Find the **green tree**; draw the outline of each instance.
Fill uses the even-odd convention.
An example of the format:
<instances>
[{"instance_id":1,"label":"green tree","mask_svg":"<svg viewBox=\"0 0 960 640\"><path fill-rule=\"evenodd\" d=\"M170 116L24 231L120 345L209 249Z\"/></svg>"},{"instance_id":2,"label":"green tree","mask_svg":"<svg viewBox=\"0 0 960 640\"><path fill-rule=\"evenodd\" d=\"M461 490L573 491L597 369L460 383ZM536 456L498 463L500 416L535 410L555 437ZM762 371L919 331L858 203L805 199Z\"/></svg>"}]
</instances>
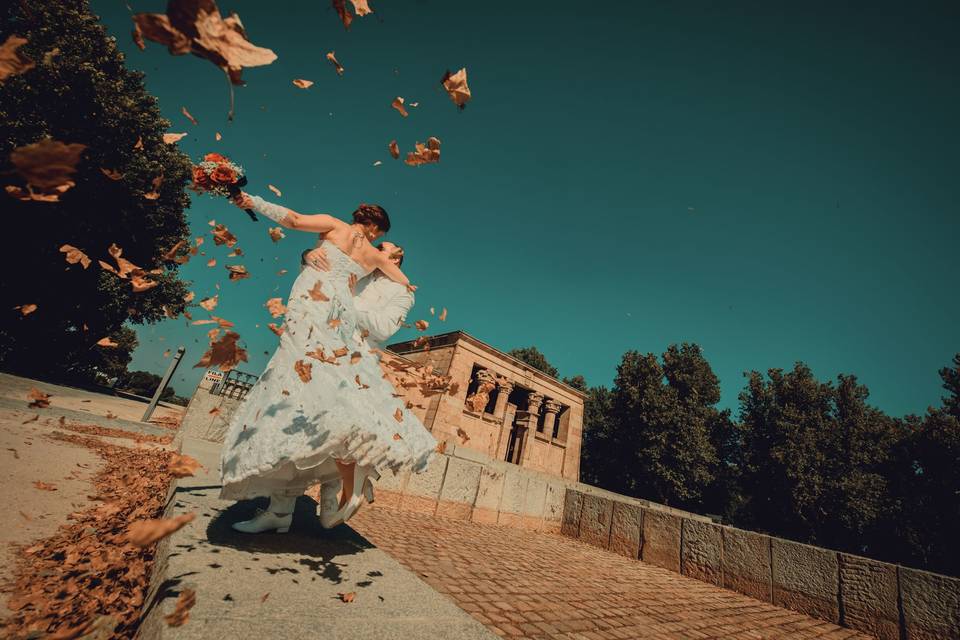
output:
<instances>
[{"instance_id":1,"label":"green tree","mask_svg":"<svg viewBox=\"0 0 960 640\"><path fill-rule=\"evenodd\" d=\"M613 486L616 482L612 472L614 468L611 461L615 455L616 435L611 418L612 412L612 393L605 386L589 388L584 403L583 432L580 473L582 482L603 487Z\"/></svg>"},{"instance_id":2,"label":"green tree","mask_svg":"<svg viewBox=\"0 0 960 640\"><path fill-rule=\"evenodd\" d=\"M92 348L90 356L77 363L76 373L87 379L96 379L104 383L109 379L123 377L127 371L127 367L132 359L132 354L138 345L138 340L134 329L123 326L110 336L116 347L107 347L96 345Z\"/></svg>"},{"instance_id":3,"label":"green tree","mask_svg":"<svg viewBox=\"0 0 960 640\"><path fill-rule=\"evenodd\" d=\"M138 395L151 398L162 381L162 377L156 374L145 371L139 370L137 371L127 372L118 379L116 388ZM175 389L171 386L167 386L159 400L170 401L175 397Z\"/></svg>"},{"instance_id":4,"label":"green tree","mask_svg":"<svg viewBox=\"0 0 960 640\"><path fill-rule=\"evenodd\" d=\"M549 363L544 355L534 346L517 348L508 352L509 355L551 376L558 377L558 370Z\"/></svg>"},{"instance_id":5,"label":"green tree","mask_svg":"<svg viewBox=\"0 0 960 640\"><path fill-rule=\"evenodd\" d=\"M9 158L11 150L46 138L87 145L73 178L76 185L61 195L59 202L25 202L3 195L3 219L8 240L16 243L16 250L0 252L0 269L9 276L0 279L0 366L32 375L60 377L90 377L106 356L92 345L105 336L117 335L126 320L136 323L155 322L163 317L165 304L173 312L183 311L186 285L177 278L177 263L160 258L180 240L188 240L189 230L183 210L190 202L184 188L190 174L190 159L161 138L170 123L161 117L155 98L145 91L142 74L128 71L112 37L108 37L84 0L40 0L5 3L0 11L0 42L15 33L29 41L18 50L36 63L34 68L6 79L0 92L0 172L8 185L18 180ZM159 269L159 273L148 276L160 285L134 294L130 282L98 267L97 259L112 263L107 251L112 242L123 249L123 257L146 270ZM89 268L67 264L59 248L66 243L81 249L94 261ZM37 304L37 311L25 316L10 309L21 304ZM145 199L160 176L159 197ZM120 179L112 180L103 170L118 173Z\"/></svg>"},{"instance_id":6,"label":"green tree","mask_svg":"<svg viewBox=\"0 0 960 640\"><path fill-rule=\"evenodd\" d=\"M585 378L581 375L576 375L569 378L565 376L562 380L563 383L586 394L588 391L588 387Z\"/></svg>"}]
</instances>

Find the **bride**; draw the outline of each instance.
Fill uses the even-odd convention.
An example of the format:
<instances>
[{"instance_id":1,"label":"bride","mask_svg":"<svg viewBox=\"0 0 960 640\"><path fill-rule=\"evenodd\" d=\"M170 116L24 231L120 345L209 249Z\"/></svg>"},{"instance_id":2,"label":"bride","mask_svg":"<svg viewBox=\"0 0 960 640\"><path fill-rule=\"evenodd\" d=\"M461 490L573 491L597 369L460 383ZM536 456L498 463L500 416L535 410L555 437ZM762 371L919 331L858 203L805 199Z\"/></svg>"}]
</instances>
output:
<instances>
[{"instance_id":1,"label":"bride","mask_svg":"<svg viewBox=\"0 0 960 640\"><path fill-rule=\"evenodd\" d=\"M241 192L233 200L239 207L256 211L289 229L324 234L323 246L331 268L325 272L305 268L294 282L287 304L279 346L259 379L231 418L220 459L221 498L238 500L270 495L270 505L250 520L233 524L235 530L251 533L272 530L285 534L291 526L295 499L309 486L322 482L320 522L327 529L349 520L364 500L373 501L371 478L377 480L381 469L423 471L437 442L416 416L408 410L380 369L379 361L358 328L351 284L377 268L394 281L415 289L390 256L370 244L390 229L389 217L383 207L363 204L354 212L352 224L326 214L305 215Z\"/></svg>"}]
</instances>

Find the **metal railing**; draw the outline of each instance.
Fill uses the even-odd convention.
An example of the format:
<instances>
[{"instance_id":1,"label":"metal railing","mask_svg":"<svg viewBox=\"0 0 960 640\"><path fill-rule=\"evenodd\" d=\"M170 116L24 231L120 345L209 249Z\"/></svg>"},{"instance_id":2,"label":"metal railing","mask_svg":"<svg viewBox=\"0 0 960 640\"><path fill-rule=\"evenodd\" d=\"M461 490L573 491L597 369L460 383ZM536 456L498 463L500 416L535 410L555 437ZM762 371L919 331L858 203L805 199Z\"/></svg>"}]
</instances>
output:
<instances>
[{"instance_id":1,"label":"metal railing","mask_svg":"<svg viewBox=\"0 0 960 640\"><path fill-rule=\"evenodd\" d=\"M222 381L214 385L211 389L210 393L214 395L218 395L234 399L243 400L247 394L258 379L258 376L246 373L236 370L231 370Z\"/></svg>"}]
</instances>

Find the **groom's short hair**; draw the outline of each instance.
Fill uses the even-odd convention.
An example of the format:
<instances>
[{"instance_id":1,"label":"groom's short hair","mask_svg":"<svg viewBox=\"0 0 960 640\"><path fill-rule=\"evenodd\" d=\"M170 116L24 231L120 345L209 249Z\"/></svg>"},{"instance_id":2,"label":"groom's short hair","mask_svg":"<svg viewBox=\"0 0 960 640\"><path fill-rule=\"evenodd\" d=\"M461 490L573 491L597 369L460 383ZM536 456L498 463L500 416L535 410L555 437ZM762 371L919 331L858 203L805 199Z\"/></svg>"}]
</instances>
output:
<instances>
[{"instance_id":1,"label":"groom's short hair","mask_svg":"<svg viewBox=\"0 0 960 640\"><path fill-rule=\"evenodd\" d=\"M401 252L398 261L398 267L402 265L404 258L404 253L401 246L395 244L397 250ZM383 244L381 243L377 245L376 244L376 248L381 251L383 250Z\"/></svg>"}]
</instances>

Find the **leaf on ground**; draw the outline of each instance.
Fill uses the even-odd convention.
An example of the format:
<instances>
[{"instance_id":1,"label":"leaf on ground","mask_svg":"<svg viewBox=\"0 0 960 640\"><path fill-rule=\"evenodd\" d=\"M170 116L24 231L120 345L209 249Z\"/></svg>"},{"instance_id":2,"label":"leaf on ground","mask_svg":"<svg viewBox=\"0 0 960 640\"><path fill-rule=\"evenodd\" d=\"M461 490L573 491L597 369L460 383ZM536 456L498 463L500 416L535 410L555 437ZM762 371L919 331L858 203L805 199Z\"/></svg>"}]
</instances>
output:
<instances>
[{"instance_id":1,"label":"leaf on ground","mask_svg":"<svg viewBox=\"0 0 960 640\"><path fill-rule=\"evenodd\" d=\"M28 393L28 397L31 401L27 406L31 408L45 408L49 407L50 401L50 394L45 393L35 388L32 388Z\"/></svg>"},{"instance_id":2,"label":"leaf on ground","mask_svg":"<svg viewBox=\"0 0 960 640\"><path fill-rule=\"evenodd\" d=\"M57 491L57 487L54 484L41 481L34 481L33 486L38 489L48 491Z\"/></svg>"},{"instance_id":3,"label":"leaf on ground","mask_svg":"<svg viewBox=\"0 0 960 640\"><path fill-rule=\"evenodd\" d=\"M338 595L342 601L346 603L350 603L354 601L356 594L355 592L348 592L346 593L338 593Z\"/></svg>"},{"instance_id":4,"label":"leaf on ground","mask_svg":"<svg viewBox=\"0 0 960 640\"><path fill-rule=\"evenodd\" d=\"M189 611L196 603L196 594L194 590L185 587L180 594L175 605L174 611L164 617L169 627L177 627L181 626L187 622L189 618Z\"/></svg>"}]
</instances>

